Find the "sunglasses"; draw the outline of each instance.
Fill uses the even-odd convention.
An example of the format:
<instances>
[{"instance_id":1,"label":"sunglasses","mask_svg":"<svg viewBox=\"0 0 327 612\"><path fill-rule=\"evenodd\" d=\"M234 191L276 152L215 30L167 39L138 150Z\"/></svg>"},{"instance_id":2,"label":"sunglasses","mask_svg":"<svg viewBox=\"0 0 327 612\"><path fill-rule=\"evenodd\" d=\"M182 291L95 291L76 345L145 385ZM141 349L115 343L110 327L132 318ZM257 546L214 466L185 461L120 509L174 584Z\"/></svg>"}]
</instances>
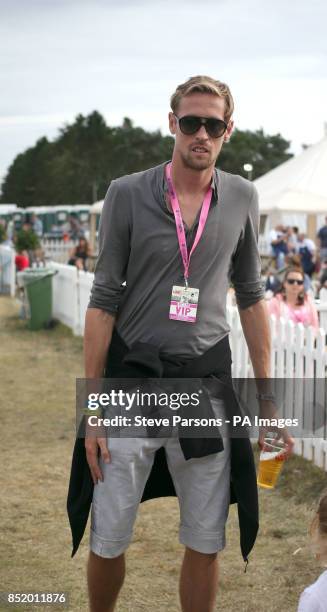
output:
<instances>
[{"instance_id":1,"label":"sunglasses","mask_svg":"<svg viewBox=\"0 0 327 612\"><path fill-rule=\"evenodd\" d=\"M287 283L291 285L292 285L296 284L300 286L304 284L304 281L303 280L291 279L287 279Z\"/></svg>"},{"instance_id":2,"label":"sunglasses","mask_svg":"<svg viewBox=\"0 0 327 612\"><path fill-rule=\"evenodd\" d=\"M218 138L222 136L225 132L227 128L226 122L220 119L216 118L208 117L210 118L188 115L184 116L180 118L174 115L178 123L179 127L181 131L184 135L192 135L199 131L202 125L204 125L208 135L213 138Z\"/></svg>"}]
</instances>

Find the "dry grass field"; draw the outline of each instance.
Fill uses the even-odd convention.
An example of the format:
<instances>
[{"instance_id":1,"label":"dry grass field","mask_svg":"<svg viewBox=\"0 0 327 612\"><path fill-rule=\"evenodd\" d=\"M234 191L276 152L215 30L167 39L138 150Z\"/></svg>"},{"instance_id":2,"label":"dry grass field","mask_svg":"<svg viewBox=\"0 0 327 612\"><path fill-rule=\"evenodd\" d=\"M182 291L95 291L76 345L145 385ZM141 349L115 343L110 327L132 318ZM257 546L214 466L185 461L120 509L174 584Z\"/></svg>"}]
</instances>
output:
<instances>
[{"instance_id":1,"label":"dry grass field","mask_svg":"<svg viewBox=\"0 0 327 612\"><path fill-rule=\"evenodd\" d=\"M10 298L0 297L1 413L1 528L0 591L68 591L70 596L69 611L88 611L85 580L85 565L88 548L88 534L75 558L70 559L71 543L65 507L72 447L74 440L74 416L75 378L82 376L82 339L73 337L63 325L48 331L32 332L26 329L26 323L18 319L18 307ZM217 612L253 612L258 609L282 612L296 610L298 598L303 588L317 578L321 570L317 567L308 547L307 530L315 501L326 483L326 474L296 456L285 466L278 488L272 492L260 491L261 529L246 574L239 547L239 536L235 506L231 507L227 533L228 546L221 556L220 588ZM117 612L177 612L179 608L177 593L178 576L183 550L178 541L178 505L175 499L150 501L141 506L132 544L127 555L128 574ZM50 610L59 608L29 605L16 610ZM2 610L14 610L5 605Z\"/></svg>"}]
</instances>

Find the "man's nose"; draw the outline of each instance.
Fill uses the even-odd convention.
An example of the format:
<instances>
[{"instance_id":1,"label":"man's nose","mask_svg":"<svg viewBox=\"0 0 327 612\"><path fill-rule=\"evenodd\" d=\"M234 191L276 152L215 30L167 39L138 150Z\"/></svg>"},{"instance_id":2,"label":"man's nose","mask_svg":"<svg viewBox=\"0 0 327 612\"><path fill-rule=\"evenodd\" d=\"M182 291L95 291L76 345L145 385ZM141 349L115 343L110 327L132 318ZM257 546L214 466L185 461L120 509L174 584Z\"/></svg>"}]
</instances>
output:
<instances>
[{"instance_id":1,"label":"man's nose","mask_svg":"<svg viewBox=\"0 0 327 612\"><path fill-rule=\"evenodd\" d=\"M201 139L208 139L208 134L207 132L204 124L202 124L198 131L196 133L196 137Z\"/></svg>"}]
</instances>

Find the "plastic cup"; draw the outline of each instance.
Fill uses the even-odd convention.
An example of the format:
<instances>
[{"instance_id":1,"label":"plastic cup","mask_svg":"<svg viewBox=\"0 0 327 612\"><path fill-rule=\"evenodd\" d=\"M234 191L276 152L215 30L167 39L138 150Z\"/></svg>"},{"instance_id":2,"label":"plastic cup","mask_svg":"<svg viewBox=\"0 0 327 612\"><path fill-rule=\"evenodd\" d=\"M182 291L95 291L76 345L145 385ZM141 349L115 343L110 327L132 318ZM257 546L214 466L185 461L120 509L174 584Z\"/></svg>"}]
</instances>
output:
<instances>
[{"instance_id":1,"label":"plastic cup","mask_svg":"<svg viewBox=\"0 0 327 612\"><path fill-rule=\"evenodd\" d=\"M257 480L257 484L261 487L268 489L274 488L277 482L284 461L286 457L285 452L285 446L284 441L266 437L264 442L264 446L260 454L259 465Z\"/></svg>"}]
</instances>

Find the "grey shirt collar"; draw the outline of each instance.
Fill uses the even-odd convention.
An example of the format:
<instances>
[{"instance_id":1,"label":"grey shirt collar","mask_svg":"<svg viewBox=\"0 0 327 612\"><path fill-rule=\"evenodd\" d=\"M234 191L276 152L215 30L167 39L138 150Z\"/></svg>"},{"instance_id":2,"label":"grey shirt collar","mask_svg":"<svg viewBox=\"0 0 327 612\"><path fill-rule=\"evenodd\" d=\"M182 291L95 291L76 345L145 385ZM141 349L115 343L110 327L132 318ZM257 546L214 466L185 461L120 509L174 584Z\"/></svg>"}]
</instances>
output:
<instances>
[{"instance_id":1,"label":"grey shirt collar","mask_svg":"<svg viewBox=\"0 0 327 612\"><path fill-rule=\"evenodd\" d=\"M171 162L166 162L161 165L160 171L161 169L160 176L160 200L164 205L165 209L167 208L166 201L165 197L168 191L168 187L165 175L165 168L166 164ZM213 190L213 196L211 202L211 207L216 206L218 202L218 170L216 167L212 177L211 186Z\"/></svg>"}]
</instances>

